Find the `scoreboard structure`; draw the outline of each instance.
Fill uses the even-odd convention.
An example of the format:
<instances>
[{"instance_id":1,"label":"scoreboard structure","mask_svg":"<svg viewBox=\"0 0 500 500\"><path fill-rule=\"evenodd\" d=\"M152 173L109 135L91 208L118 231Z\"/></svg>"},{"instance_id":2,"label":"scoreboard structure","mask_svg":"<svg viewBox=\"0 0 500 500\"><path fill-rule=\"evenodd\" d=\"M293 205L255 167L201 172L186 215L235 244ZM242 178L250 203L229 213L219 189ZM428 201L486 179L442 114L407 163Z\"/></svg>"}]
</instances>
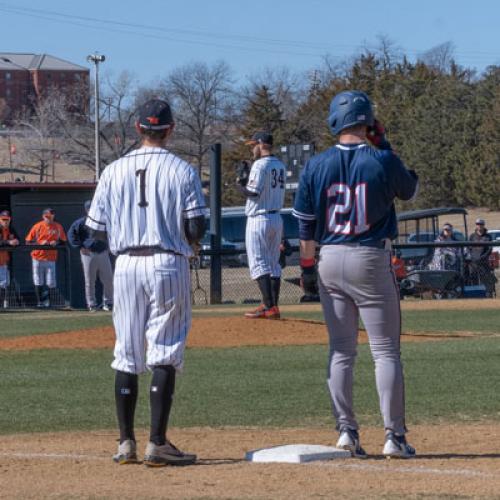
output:
<instances>
[{"instance_id":1,"label":"scoreboard structure","mask_svg":"<svg viewBox=\"0 0 500 500\"><path fill-rule=\"evenodd\" d=\"M281 146L279 156L281 160L287 168L286 183L286 189L293 192L297 189L301 171L309 159L313 156L315 151L314 144L293 144Z\"/></svg>"}]
</instances>

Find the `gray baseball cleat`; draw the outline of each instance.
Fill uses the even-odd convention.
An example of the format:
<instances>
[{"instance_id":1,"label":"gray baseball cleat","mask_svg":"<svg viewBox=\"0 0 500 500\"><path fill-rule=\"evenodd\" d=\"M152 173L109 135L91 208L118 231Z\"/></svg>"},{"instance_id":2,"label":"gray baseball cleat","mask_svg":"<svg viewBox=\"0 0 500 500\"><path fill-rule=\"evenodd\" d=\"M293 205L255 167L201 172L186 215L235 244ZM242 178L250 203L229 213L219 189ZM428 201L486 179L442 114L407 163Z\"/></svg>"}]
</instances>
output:
<instances>
[{"instance_id":1,"label":"gray baseball cleat","mask_svg":"<svg viewBox=\"0 0 500 500\"><path fill-rule=\"evenodd\" d=\"M118 450L117 454L113 455L113 461L121 465L127 464L138 463L137 455L136 450L136 442L132 440L126 440L118 445Z\"/></svg>"},{"instance_id":2,"label":"gray baseball cleat","mask_svg":"<svg viewBox=\"0 0 500 500\"><path fill-rule=\"evenodd\" d=\"M341 449L346 450L351 452L351 456L357 458L367 458L368 456L364 449L361 446L359 440L359 435L357 430L350 429L345 427L344 429L340 431L340 435L336 447Z\"/></svg>"},{"instance_id":3,"label":"gray baseball cleat","mask_svg":"<svg viewBox=\"0 0 500 500\"><path fill-rule=\"evenodd\" d=\"M144 459L144 465L151 467L159 467L169 465L176 465L180 466L187 465L191 465L195 463L197 457L193 454L188 454L181 451L170 442L168 441L163 445L157 445L151 442L149 442L146 448Z\"/></svg>"},{"instance_id":4,"label":"gray baseball cleat","mask_svg":"<svg viewBox=\"0 0 500 500\"><path fill-rule=\"evenodd\" d=\"M383 455L389 458L401 458L406 459L415 457L416 453L415 449L407 443L405 435L398 435L391 431L386 434L385 440L385 444L383 450Z\"/></svg>"}]
</instances>

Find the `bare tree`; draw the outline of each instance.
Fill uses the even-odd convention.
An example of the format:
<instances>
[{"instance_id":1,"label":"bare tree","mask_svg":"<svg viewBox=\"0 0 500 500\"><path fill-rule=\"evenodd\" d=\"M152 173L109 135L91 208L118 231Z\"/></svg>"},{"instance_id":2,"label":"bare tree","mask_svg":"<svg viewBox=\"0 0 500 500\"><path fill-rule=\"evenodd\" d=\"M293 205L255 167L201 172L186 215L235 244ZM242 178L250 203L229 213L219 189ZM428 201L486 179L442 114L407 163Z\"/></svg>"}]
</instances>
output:
<instances>
[{"instance_id":1,"label":"bare tree","mask_svg":"<svg viewBox=\"0 0 500 500\"><path fill-rule=\"evenodd\" d=\"M201 62L196 62L185 65L174 70L168 75L158 90L158 95L166 98L173 107L176 124L176 131L173 145L179 154L188 158L199 168L200 173L207 163L207 153L211 144L219 141L224 142L227 132L231 125L226 118L233 108L233 100L231 72L226 62L218 62L210 66Z\"/></svg>"},{"instance_id":2,"label":"bare tree","mask_svg":"<svg viewBox=\"0 0 500 500\"><path fill-rule=\"evenodd\" d=\"M314 76L314 71L310 74L310 82L302 75L290 72L289 68L285 67L274 68L268 67L249 77L248 84L244 86L240 94L243 99L243 106L248 103L248 99L253 99L257 90L266 87L271 94L282 111L283 119L287 119L294 115L298 106L300 99L306 92L309 84L312 84L311 80L315 79L319 82L319 75Z\"/></svg>"},{"instance_id":3,"label":"bare tree","mask_svg":"<svg viewBox=\"0 0 500 500\"><path fill-rule=\"evenodd\" d=\"M100 120L101 156L102 164L108 164L137 147L138 139L134 129L135 107L134 99L135 91L135 82L133 76L127 72L123 72L113 79L108 76L105 81L105 85L101 92L100 101ZM91 169L95 167L95 156L94 123L89 120L87 116L76 116L66 111L71 107L67 101L65 105L60 107L58 116L60 129L66 140L62 154L69 161L85 165Z\"/></svg>"},{"instance_id":4,"label":"bare tree","mask_svg":"<svg viewBox=\"0 0 500 500\"><path fill-rule=\"evenodd\" d=\"M38 174L40 183L48 179L48 171L50 166L54 164L55 159L58 154L58 146L55 138L58 134L58 116L61 103L58 94L55 89L51 89L34 104L32 108L23 110L14 121L15 126L24 133L19 140L20 146L18 153L20 161L29 169L34 169Z\"/></svg>"},{"instance_id":5,"label":"bare tree","mask_svg":"<svg viewBox=\"0 0 500 500\"><path fill-rule=\"evenodd\" d=\"M448 72L454 64L454 58L455 46L453 42L447 41L430 49L419 56L419 60L425 64L441 72Z\"/></svg>"}]
</instances>

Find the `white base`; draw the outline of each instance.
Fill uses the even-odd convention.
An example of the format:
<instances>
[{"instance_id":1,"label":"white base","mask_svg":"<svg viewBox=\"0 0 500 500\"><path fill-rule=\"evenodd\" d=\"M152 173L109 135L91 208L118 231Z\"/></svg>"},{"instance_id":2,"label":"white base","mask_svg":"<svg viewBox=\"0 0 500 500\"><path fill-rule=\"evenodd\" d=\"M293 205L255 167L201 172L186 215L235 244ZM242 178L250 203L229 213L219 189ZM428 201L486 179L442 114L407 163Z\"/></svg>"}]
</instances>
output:
<instances>
[{"instance_id":1,"label":"white base","mask_svg":"<svg viewBox=\"0 0 500 500\"><path fill-rule=\"evenodd\" d=\"M329 446L305 444L293 444L260 449L247 452L245 459L252 462L259 462L263 463L270 462L295 463L302 463L320 460L327 460L352 457L349 451Z\"/></svg>"}]
</instances>

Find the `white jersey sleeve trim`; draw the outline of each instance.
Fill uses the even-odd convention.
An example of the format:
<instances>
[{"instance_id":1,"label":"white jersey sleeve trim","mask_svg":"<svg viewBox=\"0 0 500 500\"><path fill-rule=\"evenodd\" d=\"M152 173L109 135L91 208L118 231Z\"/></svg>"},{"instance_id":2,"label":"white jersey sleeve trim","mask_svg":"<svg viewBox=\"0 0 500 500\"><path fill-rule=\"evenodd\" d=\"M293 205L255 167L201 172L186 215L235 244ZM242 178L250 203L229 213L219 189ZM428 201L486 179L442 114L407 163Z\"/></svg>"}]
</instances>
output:
<instances>
[{"instance_id":1,"label":"white jersey sleeve trim","mask_svg":"<svg viewBox=\"0 0 500 500\"><path fill-rule=\"evenodd\" d=\"M85 225L91 229L98 231L105 231L106 227L106 224L102 222L93 219L89 216L87 216L85 223Z\"/></svg>"},{"instance_id":2,"label":"white jersey sleeve trim","mask_svg":"<svg viewBox=\"0 0 500 500\"><path fill-rule=\"evenodd\" d=\"M201 216L205 216L207 214L207 210L205 206L202 206L198 207L194 207L186 209L183 211L184 217L185 219L189 219Z\"/></svg>"},{"instance_id":3,"label":"white jersey sleeve trim","mask_svg":"<svg viewBox=\"0 0 500 500\"><path fill-rule=\"evenodd\" d=\"M312 214L306 214L293 209L291 214L297 218L305 220L316 220L316 216Z\"/></svg>"},{"instance_id":4,"label":"white jersey sleeve trim","mask_svg":"<svg viewBox=\"0 0 500 500\"><path fill-rule=\"evenodd\" d=\"M249 191L258 195L262 193L258 190L254 188L252 188L247 185L246 187L247 191Z\"/></svg>"}]
</instances>

